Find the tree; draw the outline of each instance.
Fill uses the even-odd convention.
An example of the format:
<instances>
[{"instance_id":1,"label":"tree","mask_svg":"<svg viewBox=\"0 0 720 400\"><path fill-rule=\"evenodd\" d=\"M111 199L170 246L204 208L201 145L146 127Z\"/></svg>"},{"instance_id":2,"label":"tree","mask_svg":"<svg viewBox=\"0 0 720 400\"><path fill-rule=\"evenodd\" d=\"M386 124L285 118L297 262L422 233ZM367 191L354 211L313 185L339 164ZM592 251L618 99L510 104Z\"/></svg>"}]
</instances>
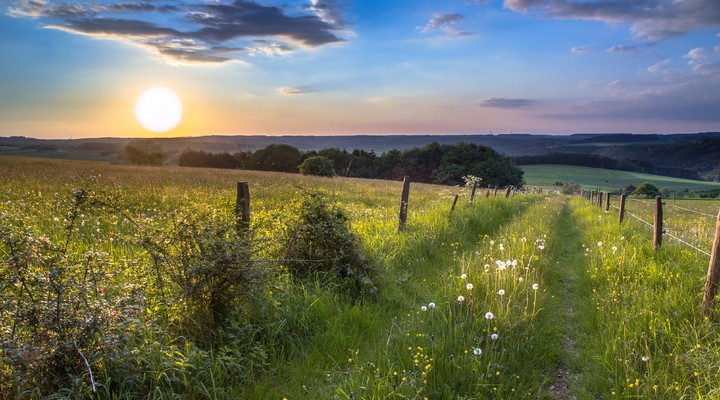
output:
<instances>
[{"instance_id":1,"label":"tree","mask_svg":"<svg viewBox=\"0 0 720 400\"><path fill-rule=\"evenodd\" d=\"M306 175L312 175L329 177L336 176L336 173L333 167L333 161L326 157L322 156L313 156L308 158L300 165L299 170L301 174Z\"/></svg>"},{"instance_id":2,"label":"tree","mask_svg":"<svg viewBox=\"0 0 720 400\"><path fill-rule=\"evenodd\" d=\"M657 196L661 193L658 188L652 184L648 182L642 182L633 193L634 196L651 198Z\"/></svg>"},{"instance_id":3,"label":"tree","mask_svg":"<svg viewBox=\"0 0 720 400\"><path fill-rule=\"evenodd\" d=\"M162 165L164 160L164 156L161 151L144 151L138 147L131 145L125 146L125 154L127 161L133 164L146 165Z\"/></svg>"},{"instance_id":4,"label":"tree","mask_svg":"<svg viewBox=\"0 0 720 400\"><path fill-rule=\"evenodd\" d=\"M298 172L298 167L302 160L302 156L299 150L293 146L282 144L271 144L265 148L256 151L249 156L246 167L249 169L266 171L287 172Z\"/></svg>"}]
</instances>

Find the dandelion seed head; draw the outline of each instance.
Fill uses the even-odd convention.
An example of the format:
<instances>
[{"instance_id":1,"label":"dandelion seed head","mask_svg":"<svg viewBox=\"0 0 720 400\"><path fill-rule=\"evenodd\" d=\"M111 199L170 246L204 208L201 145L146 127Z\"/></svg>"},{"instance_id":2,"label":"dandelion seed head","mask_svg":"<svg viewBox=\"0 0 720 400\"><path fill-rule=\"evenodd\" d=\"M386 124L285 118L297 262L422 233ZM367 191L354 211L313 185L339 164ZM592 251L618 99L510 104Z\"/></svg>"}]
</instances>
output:
<instances>
[{"instance_id":1,"label":"dandelion seed head","mask_svg":"<svg viewBox=\"0 0 720 400\"><path fill-rule=\"evenodd\" d=\"M518 278L519 283L520 282L523 282L524 280L524 276L523 278L522 276Z\"/></svg>"},{"instance_id":2,"label":"dandelion seed head","mask_svg":"<svg viewBox=\"0 0 720 400\"><path fill-rule=\"evenodd\" d=\"M462 273L464 274L461 275L461 279L466 279L467 278L467 274Z\"/></svg>"},{"instance_id":3,"label":"dandelion seed head","mask_svg":"<svg viewBox=\"0 0 720 400\"><path fill-rule=\"evenodd\" d=\"M603 243L601 242L603 241L598 241L597 244L598 247L601 247Z\"/></svg>"},{"instance_id":4,"label":"dandelion seed head","mask_svg":"<svg viewBox=\"0 0 720 400\"><path fill-rule=\"evenodd\" d=\"M535 283L532 286L533 290L538 290L539 288L539 284Z\"/></svg>"},{"instance_id":5,"label":"dandelion seed head","mask_svg":"<svg viewBox=\"0 0 720 400\"><path fill-rule=\"evenodd\" d=\"M491 340L495 341L496 340L499 338L499 335L494 333L490 335Z\"/></svg>"},{"instance_id":6,"label":"dandelion seed head","mask_svg":"<svg viewBox=\"0 0 720 400\"><path fill-rule=\"evenodd\" d=\"M433 302L432 302L428 304L428 306L430 309L434 309L436 306L437 305Z\"/></svg>"},{"instance_id":7,"label":"dandelion seed head","mask_svg":"<svg viewBox=\"0 0 720 400\"><path fill-rule=\"evenodd\" d=\"M488 320L490 320L494 319L494 314L492 312L488 312L485 314L485 318Z\"/></svg>"},{"instance_id":8,"label":"dandelion seed head","mask_svg":"<svg viewBox=\"0 0 720 400\"><path fill-rule=\"evenodd\" d=\"M477 356L480 356L482 353L482 349L478 348L476 348L473 350L473 354Z\"/></svg>"},{"instance_id":9,"label":"dandelion seed head","mask_svg":"<svg viewBox=\"0 0 720 400\"><path fill-rule=\"evenodd\" d=\"M427 311L427 307L423 305L421 308L421 311Z\"/></svg>"},{"instance_id":10,"label":"dandelion seed head","mask_svg":"<svg viewBox=\"0 0 720 400\"><path fill-rule=\"evenodd\" d=\"M459 297L458 295L457 301L459 302L463 302L465 300L464 296L460 295Z\"/></svg>"},{"instance_id":11,"label":"dandelion seed head","mask_svg":"<svg viewBox=\"0 0 720 400\"><path fill-rule=\"evenodd\" d=\"M643 356L642 359L643 362L648 362L650 359L650 357L648 356Z\"/></svg>"},{"instance_id":12,"label":"dandelion seed head","mask_svg":"<svg viewBox=\"0 0 720 400\"><path fill-rule=\"evenodd\" d=\"M503 289L500 289L498 292L499 295L502 296L506 293L505 292Z\"/></svg>"},{"instance_id":13,"label":"dandelion seed head","mask_svg":"<svg viewBox=\"0 0 720 400\"><path fill-rule=\"evenodd\" d=\"M468 283L466 286L467 290L472 290L474 287L472 283Z\"/></svg>"}]
</instances>

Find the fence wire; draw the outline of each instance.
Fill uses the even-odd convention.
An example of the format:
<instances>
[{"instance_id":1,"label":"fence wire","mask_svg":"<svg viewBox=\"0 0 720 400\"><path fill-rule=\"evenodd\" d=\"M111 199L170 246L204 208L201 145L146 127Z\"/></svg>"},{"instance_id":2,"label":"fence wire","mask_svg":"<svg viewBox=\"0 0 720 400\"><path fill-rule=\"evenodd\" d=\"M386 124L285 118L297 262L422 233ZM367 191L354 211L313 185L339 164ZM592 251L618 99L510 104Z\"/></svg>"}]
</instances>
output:
<instances>
[{"instance_id":1,"label":"fence wire","mask_svg":"<svg viewBox=\"0 0 720 400\"><path fill-rule=\"evenodd\" d=\"M717 216L706 213L695 210L690 209L682 207L672 204L667 204L668 206L686 211L692 212L697 214L707 216L713 218L714 218Z\"/></svg>"},{"instance_id":2,"label":"fence wire","mask_svg":"<svg viewBox=\"0 0 720 400\"><path fill-rule=\"evenodd\" d=\"M706 256L711 257L711 254L688 242L664 230L662 234L667 236L677 241L678 242L687 246ZM654 224L646 221L640 217L626 210L625 209L625 214L630 216L642 223L654 229ZM688 211L695 212L699 214L715 218L715 216L697 211L673 205L669 206L674 207ZM630 200L636 201L648 205L654 205L654 203L644 201L630 198ZM619 206L611 205L612 208L619 210Z\"/></svg>"}]
</instances>

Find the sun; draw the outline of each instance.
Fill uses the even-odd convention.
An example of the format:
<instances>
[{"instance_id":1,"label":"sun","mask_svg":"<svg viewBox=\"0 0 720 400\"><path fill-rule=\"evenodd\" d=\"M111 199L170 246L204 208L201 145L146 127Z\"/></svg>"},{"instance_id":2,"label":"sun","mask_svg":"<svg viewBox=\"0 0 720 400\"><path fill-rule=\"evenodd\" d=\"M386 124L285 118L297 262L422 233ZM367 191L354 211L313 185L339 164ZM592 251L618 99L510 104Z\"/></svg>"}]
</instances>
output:
<instances>
[{"instance_id":1,"label":"sun","mask_svg":"<svg viewBox=\"0 0 720 400\"><path fill-rule=\"evenodd\" d=\"M144 91L139 97L135 106L135 114L138 121L144 128L150 131L158 133L166 132L174 128L180 123L183 113L183 107L180 99L174 91L164 87L154 87Z\"/></svg>"}]
</instances>

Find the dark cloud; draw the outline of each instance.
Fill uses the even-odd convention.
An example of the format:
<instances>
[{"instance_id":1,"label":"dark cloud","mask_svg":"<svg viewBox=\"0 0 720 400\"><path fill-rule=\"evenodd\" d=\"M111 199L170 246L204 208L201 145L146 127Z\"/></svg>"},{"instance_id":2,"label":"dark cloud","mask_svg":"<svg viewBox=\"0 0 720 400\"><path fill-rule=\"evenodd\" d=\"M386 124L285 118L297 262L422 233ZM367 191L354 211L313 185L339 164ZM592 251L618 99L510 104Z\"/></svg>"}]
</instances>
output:
<instances>
[{"instance_id":1,"label":"dark cloud","mask_svg":"<svg viewBox=\"0 0 720 400\"><path fill-rule=\"evenodd\" d=\"M186 62L220 63L234 60L243 55L272 54L285 54L294 50L290 43L313 47L345 41L338 32L349 32L342 12L341 4L334 0L310 0L310 5L296 8L294 12L287 8L263 5L255 1L239 0L212 3L201 0L185 2L162 0L126 1L111 3L100 3L93 1L77 1L70 4L45 0L17 0L8 9L8 14L15 17L28 17L40 20L48 27L78 34L98 36L110 39L118 39L138 45L173 61Z\"/></svg>"},{"instance_id":2,"label":"dark cloud","mask_svg":"<svg viewBox=\"0 0 720 400\"><path fill-rule=\"evenodd\" d=\"M293 16L286 15L281 8L272 6L264 6L251 1L238 0L229 4L210 4L199 6L201 12L190 15L191 20L203 28L187 35L209 42L220 42L243 37L271 36L288 38L308 46L319 46L324 44L342 42L343 40L332 32L336 28L315 15Z\"/></svg>"},{"instance_id":3,"label":"dark cloud","mask_svg":"<svg viewBox=\"0 0 720 400\"><path fill-rule=\"evenodd\" d=\"M596 20L608 23L631 24L630 30L637 36L653 41L661 40L685 34L695 29L720 26L720 0L698 0L688 1L666 0L511 0L504 0L505 7L515 11L525 13L534 12L554 18Z\"/></svg>"},{"instance_id":4,"label":"dark cloud","mask_svg":"<svg viewBox=\"0 0 720 400\"><path fill-rule=\"evenodd\" d=\"M516 108L529 106L535 103L534 101L526 99L519 99L497 98L492 98L483 100L475 104L482 107L501 108Z\"/></svg>"},{"instance_id":5,"label":"dark cloud","mask_svg":"<svg viewBox=\"0 0 720 400\"><path fill-rule=\"evenodd\" d=\"M135 20L104 18L87 18L85 19L75 19L68 21L65 24L54 26L60 29L81 34L95 35L99 34L126 38L131 37L152 38L150 37L173 36L177 37L183 34L173 29L161 27L153 23L143 21Z\"/></svg>"}]
</instances>

